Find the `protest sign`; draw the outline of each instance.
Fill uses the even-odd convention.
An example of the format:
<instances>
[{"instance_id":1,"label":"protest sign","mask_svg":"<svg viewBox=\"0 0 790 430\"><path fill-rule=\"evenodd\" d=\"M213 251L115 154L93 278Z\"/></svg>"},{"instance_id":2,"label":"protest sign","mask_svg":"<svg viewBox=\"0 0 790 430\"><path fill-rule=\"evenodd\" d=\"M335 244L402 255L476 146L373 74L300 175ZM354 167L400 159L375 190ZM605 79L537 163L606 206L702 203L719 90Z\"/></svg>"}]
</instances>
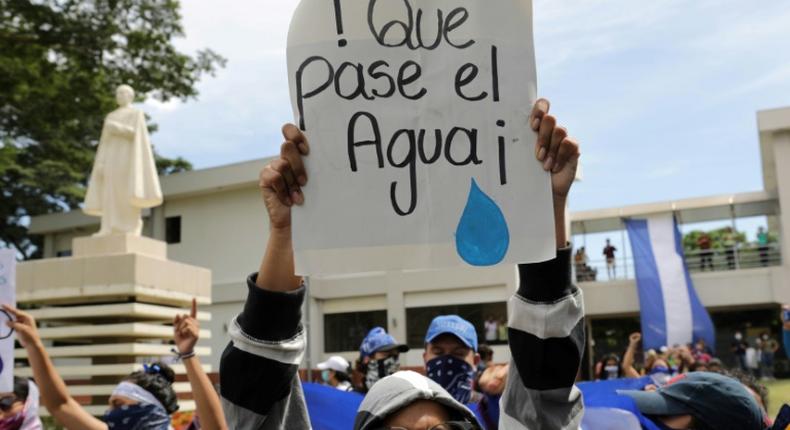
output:
<instances>
[{"instance_id":1,"label":"protest sign","mask_svg":"<svg viewBox=\"0 0 790 430\"><path fill-rule=\"evenodd\" d=\"M14 343L15 339L12 331L5 323L12 317L0 308L0 392L13 392L14 347ZM7 249L0 249L0 304L7 304L16 307L15 282L16 254L13 250Z\"/></svg>"},{"instance_id":2,"label":"protest sign","mask_svg":"<svg viewBox=\"0 0 790 430\"><path fill-rule=\"evenodd\" d=\"M339 274L379 270L424 269L462 265L489 266L501 263L532 262L553 258L555 246L550 180L533 155L536 135L528 126L528 117L537 94L532 28L532 3L528 0L301 0L292 20L288 38L288 64L291 99L296 122L311 142L311 154L305 159L310 182L304 190L305 204L293 211L297 273L314 275Z\"/></svg>"}]
</instances>

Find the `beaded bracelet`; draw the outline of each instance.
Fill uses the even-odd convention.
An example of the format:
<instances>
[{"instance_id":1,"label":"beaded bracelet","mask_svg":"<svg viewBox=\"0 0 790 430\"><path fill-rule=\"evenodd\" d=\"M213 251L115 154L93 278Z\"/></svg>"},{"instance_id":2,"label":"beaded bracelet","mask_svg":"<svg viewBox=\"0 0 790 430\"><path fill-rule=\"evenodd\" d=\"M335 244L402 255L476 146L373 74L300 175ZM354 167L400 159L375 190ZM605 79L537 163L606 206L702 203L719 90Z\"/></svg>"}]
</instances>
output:
<instances>
[{"instance_id":1,"label":"beaded bracelet","mask_svg":"<svg viewBox=\"0 0 790 430\"><path fill-rule=\"evenodd\" d=\"M183 353L179 352L176 348L171 348L171 352L176 355L176 360L182 360L190 358L195 357L196 353L195 354L194 350L187 353Z\"/></svg>"}]
</instances>

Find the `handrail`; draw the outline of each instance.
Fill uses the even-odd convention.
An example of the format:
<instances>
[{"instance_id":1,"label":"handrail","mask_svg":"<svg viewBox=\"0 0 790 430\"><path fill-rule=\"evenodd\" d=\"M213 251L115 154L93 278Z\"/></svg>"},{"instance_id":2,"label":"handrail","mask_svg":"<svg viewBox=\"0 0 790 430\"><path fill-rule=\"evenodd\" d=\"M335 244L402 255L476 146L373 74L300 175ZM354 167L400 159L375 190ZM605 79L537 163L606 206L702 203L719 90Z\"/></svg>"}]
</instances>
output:
<instances>
[{"instance_id":1,"label":"handrail","mask_svg":"<svg viewBox=\"0 0 790 430\"><path fill-rule=\"evenodd\" d=\"M764 246L749 244L726 248L714 248L707 250L685 250L685 262L690 273L714 272L775 266L782 265L782 256L779 244L773 243ZM577 282L603 282L611 280L620 280L635 279L634 258L630 254L625 258L618 256L615 261L614 276L609 276L606 259L589 259L585 265L578 265L574 258L574 270Z\"/></svg>"}]
</instances>

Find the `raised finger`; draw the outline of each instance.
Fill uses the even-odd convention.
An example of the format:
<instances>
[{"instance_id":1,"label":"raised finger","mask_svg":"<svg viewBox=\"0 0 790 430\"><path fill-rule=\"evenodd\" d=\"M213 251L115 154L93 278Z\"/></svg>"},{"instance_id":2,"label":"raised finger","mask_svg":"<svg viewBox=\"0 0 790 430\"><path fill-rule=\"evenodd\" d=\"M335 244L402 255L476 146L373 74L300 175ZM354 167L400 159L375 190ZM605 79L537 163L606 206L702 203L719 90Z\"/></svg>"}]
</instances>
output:
<instances>
[{"instance_id":1,"label":"raised finger","mask_svg":"<svg viewBox=\"0 0 790 430\"><path fill-rule=\"evenodd\" d=\"M303 155L309 155L309 144L306 137L302 131L294 125L289 123L283 126L282 131L284 137L286 141L290 141L295 143L299 152Z\"/></svg>"},{"instance_id":2,"label":"raised finger","mask_svg":"<svg viewBox=\"0 0 790 430\"><path fill-rule=\"evenodd\" d=\"M549 159L549 153L553 131L556 125L556 119L550 115L546 115L541 121L536 148L536 154L539 161L544 162L544 169L546 163L554 161Z\"/></svg>"},{"instance_id":3,"label":"raised finger","mask_svg":"<svg viewBox=\"0 0 790 430\"><path fill-rule=\"evenodd\" d=\"M280 172L274 169L271 164L266 166L266 167L262 173L262 187L272 189L276 194L281 203L287 206L291 206L292 203L285 180Z\"/></svg>"},{"instance_id":4,"label":"raised finger","mask_svg":"<svg viewBox=\"0 0 790 430\"><path fill-rule=\"evenodd\" d=\"M535 103L531 112L529 120L530 125L533 131L538 131L541 125L542 118L547 115L550 109L550 102L543 98L539 98Z\"/></svg>"},{"instance_id":5,"label":"raised finger","mask_svg":"<svg viewBox=\"0 0 790 430\"><path fill-rule=\"evenodd\" d=\"M197 305L196 298L193 298L192 300L191 307L190 317L195 318L197 317Z\"/></svg>"},{"instance_id":6,"label":"raised finger","mask_svg":"<svg viewBox=\"0 0 790 430\"><path fill-rule=\"evenodd\" d=\"M295 142L291 141L287 141L281 145L281 158L286 159L290 165L298 185L303 187L307 182L307 176L301 154Z\"/></svg>"}]
</instances>

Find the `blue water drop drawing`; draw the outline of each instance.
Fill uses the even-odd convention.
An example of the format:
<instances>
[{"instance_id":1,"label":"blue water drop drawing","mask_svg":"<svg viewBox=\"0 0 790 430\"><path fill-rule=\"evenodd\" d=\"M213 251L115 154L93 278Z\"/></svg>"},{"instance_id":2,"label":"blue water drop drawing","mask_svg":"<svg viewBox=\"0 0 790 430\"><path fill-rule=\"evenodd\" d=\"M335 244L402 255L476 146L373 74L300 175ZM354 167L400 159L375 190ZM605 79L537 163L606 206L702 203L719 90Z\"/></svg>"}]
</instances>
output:
<instances>
[{"instance_id":1,"label":"blue water drop drawing","mask_svg":"<svg viewBox=\"0 0 790 430\"><path fill-rule=\"evenodd\" d=\"M473 178L466 206L457 227L456 234L456 248L459 255L464 261L473 266L489 266L494 265L502 261L507 253L509 246L509 231L506 219L496 202L481 190Z\"/></svg>"}]
</instances>

